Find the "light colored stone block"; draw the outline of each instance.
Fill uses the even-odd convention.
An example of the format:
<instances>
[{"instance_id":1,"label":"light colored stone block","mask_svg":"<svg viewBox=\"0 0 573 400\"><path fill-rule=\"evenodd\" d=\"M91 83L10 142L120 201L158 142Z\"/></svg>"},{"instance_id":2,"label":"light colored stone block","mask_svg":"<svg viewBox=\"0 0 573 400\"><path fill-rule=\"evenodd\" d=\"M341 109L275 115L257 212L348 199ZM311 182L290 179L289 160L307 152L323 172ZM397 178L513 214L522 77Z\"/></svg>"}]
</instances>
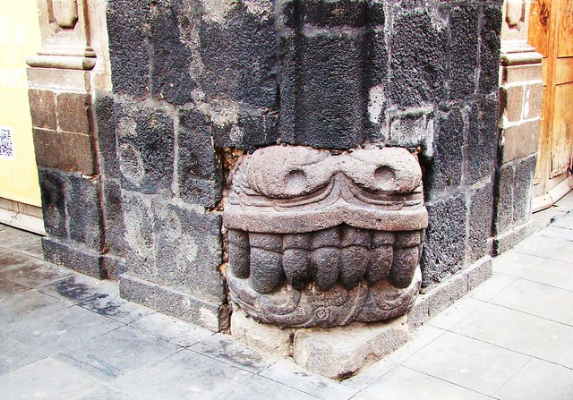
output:
<instances>
[{"instance_id":1,"label":"light colored stone block","mask_svg":"<svg viewBox=\"0 0 573 400\"><path fill-rule=\"evenodd\" d=\"M301 366L311 372L332 378L342 378L350 376L366 365L380 359L385 355L391 353L407 342L409 336L407 318L404 316L387 322L375 324L354 324L347 326L328 329L315 328L299 330L295 333L293 348L293 355L296 362Z\"/></svg>"},{"instance_id":2,"label":"light colored stone block","mask_svg":"<svg viewBox=\"0 0 573 400\"><path fill-rule=\"evenodd\" d=\"M275 355L286 356L291 355L291 341L292 329L282 329L272 325L260 323L251 318L243 311L235 306L231 319L231 333L234 338L247 345L263 352Z\"/></svg>"}]
</instances>

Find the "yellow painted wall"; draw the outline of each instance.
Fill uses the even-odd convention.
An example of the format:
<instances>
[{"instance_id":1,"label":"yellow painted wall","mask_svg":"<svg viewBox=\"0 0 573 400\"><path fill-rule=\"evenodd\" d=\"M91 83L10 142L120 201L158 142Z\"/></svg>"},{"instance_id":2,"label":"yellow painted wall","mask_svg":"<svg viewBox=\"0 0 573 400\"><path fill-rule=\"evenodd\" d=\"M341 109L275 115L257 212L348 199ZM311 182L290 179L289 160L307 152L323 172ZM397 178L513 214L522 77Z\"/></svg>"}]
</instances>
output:
<instances>
[{"instance_id":1,"label":"yellow painted wall","mask_svg":"<svg viewBox=\"0 0 573 400\"><path fill-rule=\"evenodd\" d=\"M40 45L40 34L36 2L31 0L11 2L1 9L0 14L0 127L9 127L12 131L14 146L14 159L0 158L0 197L38 206L41 205L38 177L33 148L32 127L28 101L26 69L25 58L36 53Z\"/></svg>"}]
</instances>

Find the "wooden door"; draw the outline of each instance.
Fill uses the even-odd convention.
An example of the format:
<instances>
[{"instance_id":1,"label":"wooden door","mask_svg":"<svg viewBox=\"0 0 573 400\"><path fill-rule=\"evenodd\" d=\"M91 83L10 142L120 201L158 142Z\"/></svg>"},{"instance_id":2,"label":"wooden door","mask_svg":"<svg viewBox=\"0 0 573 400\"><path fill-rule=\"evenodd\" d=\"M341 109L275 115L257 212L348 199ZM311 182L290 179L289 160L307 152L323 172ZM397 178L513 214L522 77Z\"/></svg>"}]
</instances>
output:
<instances>
[{"instance_id":1,"label":"wooden door","mask_svg":"<svg viewBox=\"0 0 573 400\"><path fill-rule=\"evenodd\" d=\"M568 179L573 165L573 0L532 0L529 24L529 43L544 57L543 64L545 89L538 159L534 183L536 197L544 196L554 190L566 193L570 186Z\"/></svg>"}]
</instances>

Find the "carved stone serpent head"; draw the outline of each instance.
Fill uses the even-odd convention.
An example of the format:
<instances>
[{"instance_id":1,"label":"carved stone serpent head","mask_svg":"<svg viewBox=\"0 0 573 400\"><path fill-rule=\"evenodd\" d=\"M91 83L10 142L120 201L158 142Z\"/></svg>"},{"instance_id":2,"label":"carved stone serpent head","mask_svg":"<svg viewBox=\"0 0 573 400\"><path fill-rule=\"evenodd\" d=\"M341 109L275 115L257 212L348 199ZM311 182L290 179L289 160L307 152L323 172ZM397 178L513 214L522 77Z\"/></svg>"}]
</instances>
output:
<instances>
[{"instance_id":1,"label":"carved stone serpent head","mask_svg":"<svg viewBox=\"0 0 573 400\"><path fill-rule=\"evenodd\" d=\"M345 325L353 321L372 322L392 318L406 313L412 305L419 290L421 276L419 264L424 232L428 218L423 202L421 170L416 157L403 148L366 147L337 154L300 146L272 146L258 150L242 159L233 174L232 188L224 214L224 224L228 231L230 269L228 279L232 300L258 321L283 326L300 327Z\"/></svg>"}]
</instances>

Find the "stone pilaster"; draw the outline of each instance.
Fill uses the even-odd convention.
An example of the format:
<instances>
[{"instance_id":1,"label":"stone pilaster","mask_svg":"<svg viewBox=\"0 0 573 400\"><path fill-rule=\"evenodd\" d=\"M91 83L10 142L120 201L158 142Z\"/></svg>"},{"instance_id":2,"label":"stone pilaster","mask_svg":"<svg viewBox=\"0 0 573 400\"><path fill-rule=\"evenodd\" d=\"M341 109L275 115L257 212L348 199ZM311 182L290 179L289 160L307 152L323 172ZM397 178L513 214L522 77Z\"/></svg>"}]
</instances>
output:
<instances>
[{"instance_id":1,"label":"stone pilaster","mask_svg":"<svg viewBox=\"0 0 573 400\"><path fill-rule=\"evenodd\" d=\"M527 43L530 1L525 0L507 0L504 4L504 15L502 29L500 83L501 87L502 111L500 122L499 167L497 171L494 226L495 230L495 249L498 254L510 248L528 234L533 192L533 177L535 172L539 133L541 128L541 114L543 95L542 56L534 51Z\"/></svg>"}]
</instances>

